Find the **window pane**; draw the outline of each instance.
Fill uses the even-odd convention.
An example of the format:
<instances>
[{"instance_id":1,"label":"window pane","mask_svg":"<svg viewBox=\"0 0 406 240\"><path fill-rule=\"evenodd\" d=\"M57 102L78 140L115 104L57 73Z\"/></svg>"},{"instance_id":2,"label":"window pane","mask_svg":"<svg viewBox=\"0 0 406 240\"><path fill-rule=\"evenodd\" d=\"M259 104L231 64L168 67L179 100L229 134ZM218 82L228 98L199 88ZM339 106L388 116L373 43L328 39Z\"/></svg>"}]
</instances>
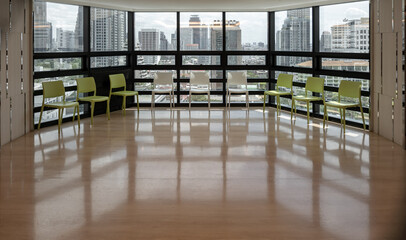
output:
<instances>
[{"instance_id":1,"label":"window pane","mask_svg":"<svg viewBox=\"0 0 406 240\"><path fill-rule=\"evenodd\" d=\"M369 72L369 60L359 59L348 59L328 58L323 58L322 61L322 68L325 69L333 70L350 71L365 72Z\"/></svg>"},{"instance_id":2,"label":"window pane","mask_svg":"<svg viewBox=\"0 0 406 240\"><path fill-rule=\"evenodd\" d=\"M268 70L248 70L244 72L246 72L248 80L249 79L269 79ZM237 70L235 71L226 71L229 72L240 72L243 70Z\"/></svg>"},{"instance_id":3,"label":"window pane","mask_svg":"<svg viewBox=\"0 0 406 240\"><path fill-rule=\"evenodd\" d=\"M285 56L277 56L277 65L280 66L300 67L305 68L312 68L312 58L310 57L303 57Z\"/></svg>"},{"instance_id":4,"label":"window pane","mask_svg":"<svg viewBox=\"0 0 406 240\"><path fill-rule=\"evenodd\" d=\"M235 55L231 56L228 56L228 65L265 65L265 55L249 55L251 56L243 55Z\"/></svg>"},{"instance_id":5,"label":"window pane","mask_svg":"<svg viewBox=\"0 0 406 240\"><path fill-rule=\"evenodd\" d=\"M127 20L127 12L115 10L98 8L93 8L92 6L91 11L90 29L91 31L91 51L123 51L127 50L127 35L128 31Z\"/></svg>"},{"instance_id":6,"label":"window pane","mask_svg":"<svg viewBox=\"0 0 406 240\"><path fill-rule=\"evenodd\" d=\"M72 86L76 86L76 79L78 78L82 78L85 76L81 75L76 75L72 76L64 76L58 77L46 78L34 79L34 90L42 90L42 82L52 81L56 81L60 80L63 81L65 87Z\"/></svg>"},{"instance_id":7,"label":"window pane","mask_svg":"<svg viewBox=\"0 0 406 240\"><path fill-rule=\"evenodd\" d=\"M175 56L173 55L138 55L137 58L137 65L175 65Z\"/></svg>"},{"instance_id":8,"label":"window pane","mask_svg":"<svg viewBox=\"0 0 406 240\"><path fill-rule=\"evenodd\" d=\"M121 66L125 66L127 62L126 56L105 56L103 57L91 57L91 67L94 68L106 67Z\"/></svg>"},{"instance_id":9,"label":"window pane","mask_svg":"<svg viewBox=\"0 0 406 240\"><path fill-rule=\"evenodd\" d=\"M364 1L362 2L358 2L332 5L320 7L320 51L327 52L346 52L369 53L369 1Z\"/></svg>"},{"instance_id":10,"label":"window pane","mask_svg":"<svg viewBox=\"0 0 406 240\"><path fill-rule=\"evenodd\" d=\"M211 91L222 91L223 87L223 83L211 83ZM180 90L183 91L189 91L190 87L189 83L181 83L180 86Z\"/></svg>"},{"instance_id":11,"label":"window pane","mask_svg":"<svg viewBox=\"0 0 406 240\"><path fill-rule=\"evenodd\" d=\"M176 13L140 13L138 12L134 14L135 16L135 50L147 51L170 50L177 50L176 35Z\"/></svg>"},{"instance_id":12,"label":"window pane","mask_svg":"<svg viewBox=\"0 0 406 240\"><path fill-rule=\"evenodd\" d=\"M138 79L153 79L155 77L155 73L158 72L168 72L172 71L173 73L173 79L175 80L177 76L176 70L135 70L135 78Z\"/></svg>"},{"instance_id":13,"label":"window pane","mask_svg":"<svg viewBox=\"0 0 406 240\"><path fill-rule=\"evenodd\" d=\"M327 86L331 86L336 87L338 88L341 81L341 80L345 80L352 81L361 82L362 84L361 90L365 91L369 91L370 84L369 86L370 80L366 79L350 78L341 77L337 76L329 76L323 75L319 77L325 78L325 85Z\"/></svg>"},{"instance_id":14,"label":"window pane","mask_svg":"<svg viewBox=\"0 0 406 240\"><path fill-rule=\"evenodd\" d=\"M312 39L311 40L312 32L312 8L304 8L278 12L275 13L275 27L276 31L275 42L275 49L278 51L311 51Z\"/></svg>"},{"instance_id":15,"label":"window pane","mask_svg":"<svg viewBox=\"0 0 406 240\"><path fill-rule=\"evenodd\" d=\"M83 51L83 7L71 5L52 3L40 1L34 1L34 52L76 52Z\"/></svg>"},{"instance_id":16,"label":"window pane","mask_svg":"<svg viewBox=\"0 0 406 240\"><path fill-rule=\"evenodd\" d=\"M220 65L221 61L221 60L220 56L214 55L205 55L195 56L189 55L185 55L183 56L182 57L182 65Z\"/></svg>"},{"instance_id":17,"label":"window pane","mask_svg":"<svg viewBox=\"0 0 406 240\"><path fill-rule=\"evenodd\" d=\"M223 50L222 43L223 34L222 31L222 15L221 11L216 13L180 13L180 33L181 43L180 41L181 50Z\"/></svg>"},{"instance_id":18,"label":"window pane","mask_svg":"<svg viewBox=\"0 0 406 240\"><path fill-rule=\"evenodd\" d=\"M208 70L205 72L208 72L211 79L222 79L223 77L223 71L219 70ZM180 73L181 79L189 79L190 77L190 72L195 71L200 71L198 70L182 70Z\"/></svg>"},{"instance_id":19,"label":"window pane","mask_svg":"<svg viewBox=\"0 0 406 240\"><path fill-rule=\"evenodd\" d=\"M267 37L268 25L268 14L265 12L252 12L248 13L238 12L233 12L229 13L226 13L226 50L268 50L268 41Z\"/></svg>"},{"instance_id":20,"label":"window pane","mask_svg":"<svg viewBox=\"0 0 406 240\"><path fill-rule=\"evenodd\" d=\"M80 58L55 58L53 59L35 59L34 62L34 71L37 72L49 71L66 70L81 69L82 67L82 59Z\"/></svg>"}]
</instances>

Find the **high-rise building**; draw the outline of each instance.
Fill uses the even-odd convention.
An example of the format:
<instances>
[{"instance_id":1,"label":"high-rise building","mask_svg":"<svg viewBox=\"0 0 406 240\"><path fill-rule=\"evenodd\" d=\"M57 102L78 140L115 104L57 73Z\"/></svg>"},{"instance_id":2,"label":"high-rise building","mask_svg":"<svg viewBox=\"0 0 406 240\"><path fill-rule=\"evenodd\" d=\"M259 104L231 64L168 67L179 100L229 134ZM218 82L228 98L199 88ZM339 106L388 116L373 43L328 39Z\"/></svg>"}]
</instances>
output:
<instances>
[{"instance_id":1,"label":"high-rise building","mask_svg":"<svg viewBox=\"0 0 406 240\"><path fill-rule=\"evenodd\" d=\"M61 28L57 28L56 31L56 46L55 46L58 50L65 51L74 51L76 50L75 46L76 40L74 31L64 30Z\"/></svg>"},{"instance_id":2,"label":"high-rise building","mask_svg":"<svg viewBox=\"0 0 406 240\"><path fill-rule=\"evenodd\" d=\"M142 29L142 30L138 32L138 37L140 45L140 50L143 51L155 51L160 49L160 31L157 29ZM156 56L145 56L143 61L147 64L156 64L157 60Z\"/></svg>"},{"instance_id":3,"label":"high-rise building","mask_svg":"<svg viewBox=\"0 0 406 240\"><path fill-rule=\"evenodd\" d=\"M43 52L50 51L52 48L52 23L48 22L47 15L47 7L46 2L36 1L34 5L34 51L37 52Z\"/></svg>"},{"instance_id":4,"label":"high-rise building","mask_svg":"<svg viewBox=\"0 0 406 240\"><path fill-rule=\"evenodd\" d=\"M127 42L126 34L127 26L127 16L126 12L122 11L105 9L99 8L91 8L91 49L94 51L119 51L126 50ZM100 57L95 59L95 63L94 66L99 67L119 65L119 57Z\"/></svg>"},{"instance_id":5,"label":"high-rise building","mask_svg":"<svg viewBox=\"0 0 406 240\"><path fill-rule=\"evenodd\" d=\"M79 7L76 21L75 30L75 43L76 51L78 51L78 52L83 50L83 12L83 7Z\"/></svg>"},{"instance_id":6,"label":"high-rise building","mask_svg":"<svg viewBox=\"0 0 406 240\"><path fill-rule=\"evenodd\" d=\"M169 45L168 40L167 40L165 35L164 32L160 32L160 50L168 50Z\"/></svg>"},{"instance_id":7,"label":"high-rise building","mask_svg":"<svg viewBox=\"0 0 406 240\"><path fill-rule=\"evenodd\" d=\"M276 50L281 51L311 51L311 31L310 8L304 8L300 9L291 10L287 11L287 18L285 19L281 29L277 31L276 36ZM287 66L295 65L298 63L305 61L305 59L299 58L284 57L280 57L281 62L279 64Z\"/></svg>"},{"instance_id":8,"label":"high-rise building","mask_svg":"<svg viewBox=\"0 0 406 240\"><path fill-rule=\"evenodd\" d=\"M331 27L332 37L332 52L354 52L369 53L369 18L361 18L359 19L350 20L344 19L342 24L334 25Z\"/></svg>"},{"instance_id":9,"label":"high-rise building","mask_svg":"<svg viewBox=\"0 0 406 240\"><path fill-rule=\"evenodd\" d=\"M332 51L331 47L332 39L331 33L328 31L323 31L323 32L321 36L320 43L320 51L323 52L330 52Z\"/></svg>"}]
</instances>

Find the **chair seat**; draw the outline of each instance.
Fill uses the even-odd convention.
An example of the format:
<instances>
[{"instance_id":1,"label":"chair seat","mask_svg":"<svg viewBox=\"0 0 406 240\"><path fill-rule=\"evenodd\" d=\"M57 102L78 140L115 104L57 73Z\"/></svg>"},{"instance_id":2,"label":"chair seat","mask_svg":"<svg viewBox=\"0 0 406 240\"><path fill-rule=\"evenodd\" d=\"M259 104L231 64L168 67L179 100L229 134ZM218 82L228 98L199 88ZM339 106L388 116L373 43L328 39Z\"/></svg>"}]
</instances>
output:
<instances>
[{"instance_id":1,"label":"chair seat","mask_svg":"<svg viewBox=\"0 0 406 240\"><path fill-rule=\"evenodd\" d=\"M107 100L110 99L106 96L90 96L86 97L78 98L79 101L97 102L109 101Z\"/></svg>"},{"instance_id":2,"label":"chair seat","mask_svg":"<svg viewBox=\"0 0 406 240\"><path fill-rule=\"evenodd\" d=\"M206 88L207 89L192 89L188 92L193 93L210 93L210 90Z\"/></svg>"},{"instance_id":3,"label":"chair seat","mask_svg":"<svg viewBox=\"0 0 406 240\"><path fill-rule=\"evenodd\" d=\"M111 95L122 96L133 96L138 95L138 92L134 91L119 91L115 92L112 92Z\"/></svg>"},{"instance_id":4,"label":"chair seat","mask_svg":"<svg viewBox=\"0 0 406 240\"><path fill-rule=\"evenodd\" d=\"M44 104L45 107L60 108L66 108L78 106L80 104L77 102L54 102L56 103Z\"/></svg>"},{"instance_id":5,"label":"chair seat","mask_svg":"<svg viewBox=\"0 0 406 240\"><path fill-rule=\"evenodd\" d=\"M294 101L295 100L302 101L319 101L324 100L320 97L313 96L309 96L305 97L307 96L297 95L299 96L293 96Z\"/></svg>"},{"instance_id":6,"label":"chair seat","mask_svg":"<svg viewBox=\"0 0 406 240\"><path fill-rule=\"evenodd\" d=\"M272 91L266 91L265 90L264 95L275 95L273 96L282 95L291 95L291 93L289 92L285 92L274 90L270 90Z\"/></svg>"},{"instance_id":7,"label":"chair seat","mask_svg":"<svg viewBox=\"0 0 406 240\"><path fill-rule=\"evenodd\" d=\"M246 89L229 89L227 90L231 93L246 93L249 91Z\"/></svg>"},{"instance_id":8,"label":"chair seat","mask_svg":"<svg viewBox=\"0 0 406 240\"><path fill-rule=\"evenodd\" d=\"M359 104L355 103L342 102L332 101L328 101L330 102L325 102L325 105L328 106L340 108L357 107L359 107Z\"/></svg>"}]
</instances>

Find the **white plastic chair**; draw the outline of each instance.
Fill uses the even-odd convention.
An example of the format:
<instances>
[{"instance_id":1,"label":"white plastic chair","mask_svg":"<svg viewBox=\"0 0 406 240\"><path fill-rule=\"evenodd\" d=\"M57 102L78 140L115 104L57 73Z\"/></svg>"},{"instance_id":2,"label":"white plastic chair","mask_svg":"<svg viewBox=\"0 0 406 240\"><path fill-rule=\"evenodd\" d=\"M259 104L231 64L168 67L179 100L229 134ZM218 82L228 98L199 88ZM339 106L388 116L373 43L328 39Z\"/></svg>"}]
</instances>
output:
<instances>
[{"instance_id":1,"label":"white plastic chair","mask_svg":"<svg viewBox=\"0 0 406 240\"><path fill-rule=\"evenodd\" d=\"M227 81L226 94L228 98L228 104L230 108L231 106L231 94L244 94L245 92L246 98L246 107L249 108L249 99L247 85L247 77L245 72L229 72L227 75Z\"/></svg>"},{"instance_id":2,"label":"white plastic chair","mask_svg":"<svg viewBox=\"0 0 406 240\"><path fill-rule=\"evenodd\" d=\"M199 93L197 94L207 93L208 97L208 106L210 110L210 89L211 91L209 76L207 72L191 72L189 87L189 110L191 107L191 98L193 93ZM200 87L205 87L203 88Z\"/></svg>"},{"instance_id":3,"label":"white plastic chair","mask_svg":"<svg viewBox=\"0 0 406 240\"><path fill-rule=\"evenodd\" d=\"M153 84L154 89L152 91L152 107L155 107L155 94L169 94L170 98L170 108L172 108L172 104L174 107L174 91L173 80L173 76L172 72L157 72L154 79Z\"/></svg>"}]
</instances>

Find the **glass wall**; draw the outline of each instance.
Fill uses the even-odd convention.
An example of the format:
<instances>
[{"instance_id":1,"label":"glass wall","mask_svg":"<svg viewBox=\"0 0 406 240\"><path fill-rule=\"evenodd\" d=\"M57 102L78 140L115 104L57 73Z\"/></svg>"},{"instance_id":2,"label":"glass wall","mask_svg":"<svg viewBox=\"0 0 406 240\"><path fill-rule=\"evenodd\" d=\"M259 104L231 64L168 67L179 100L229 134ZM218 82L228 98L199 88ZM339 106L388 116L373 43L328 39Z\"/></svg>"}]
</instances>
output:
<instances>
[{"instance_id":1,"label":"glass wall","mask_svg":"<svg viewBox=\"0 0 406 240\"><path fill-rule=\"evenodd\" d=\"M228 71L243 71L247 73L250 102L253 106L260 106L263 102L263 92L275 88L276 79L281 72L294 74L294 94L303 94L307 76L325 77L326 98L335 100L341 80L359 81L362 83L362 102L365 112L369 107L369 1L356 2L274 12L131 12L44 2L34 0L34 111L37 117L42 98L41 82L48 81L62 80L70 99L76 92L75 79L80 76L107 76L110 71L127 71L131 89L139 92L142 106L150 106L154 74L159 71L171 71L173 75L177 106L188 105L189 80L191 71L207 71L210 75L212 104L225 107L225 89ZM310 105L313 116L322 117L324 107L319 103L315 103ZM360 112L356 110L346 117L355 124L359 123ZM246 97L235 96L231 105L242 107ZM192 103L207 103L207 96L193 96ZM167 97L156 97L155 102L164 106L169 106ZM96 86L109 86L104 81L108 77L96 77ZM281 101L282 105L289 109L291 105L291 99L283 97ZM270 106L276 105L273 97L265 99ZM332 109L331 116L336 117ZM63 55L55 54L64 51ZM298 104L299 110L304 108ZM85 38L90 42L84 43Z\"/></svg>"}]
</instances>

